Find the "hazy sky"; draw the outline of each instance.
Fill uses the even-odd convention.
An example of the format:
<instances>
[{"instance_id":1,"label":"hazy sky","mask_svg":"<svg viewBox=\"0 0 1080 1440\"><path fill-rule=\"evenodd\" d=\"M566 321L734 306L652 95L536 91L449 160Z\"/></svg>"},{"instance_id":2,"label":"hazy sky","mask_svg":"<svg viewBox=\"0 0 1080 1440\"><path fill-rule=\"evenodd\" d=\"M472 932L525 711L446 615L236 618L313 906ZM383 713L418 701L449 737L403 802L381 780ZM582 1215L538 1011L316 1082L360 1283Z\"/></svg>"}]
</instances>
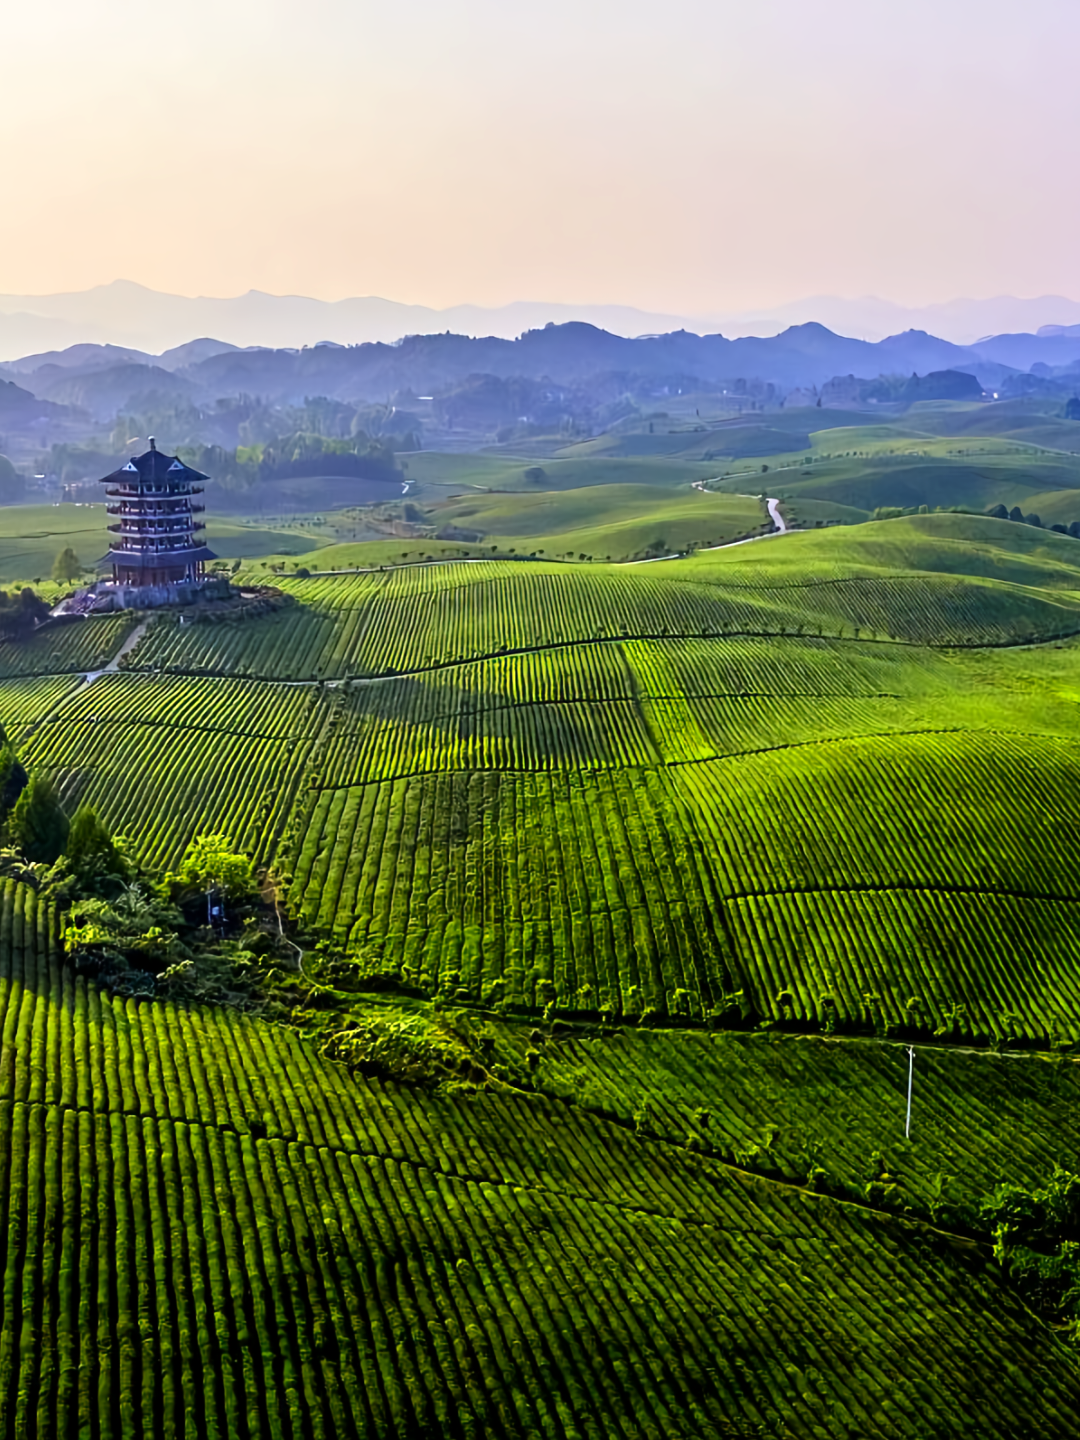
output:
<instances>
[{"instance_id":1,"label":"hazy sky","mask_svg":"<svg viewBox=\"0 0 1080 1440\"><path fill-rule=\"evenodd\" d=\"M0 10L0 294L72 290L122 277L175 293L229 295L253 288L331 298L370 294L435 305L532 299L625 303L686 314L753 308L808 294L878 294L912 305L964 295L1079 293L1080 0L541 0L7 0Z\"/></svg>"}]
</instances>

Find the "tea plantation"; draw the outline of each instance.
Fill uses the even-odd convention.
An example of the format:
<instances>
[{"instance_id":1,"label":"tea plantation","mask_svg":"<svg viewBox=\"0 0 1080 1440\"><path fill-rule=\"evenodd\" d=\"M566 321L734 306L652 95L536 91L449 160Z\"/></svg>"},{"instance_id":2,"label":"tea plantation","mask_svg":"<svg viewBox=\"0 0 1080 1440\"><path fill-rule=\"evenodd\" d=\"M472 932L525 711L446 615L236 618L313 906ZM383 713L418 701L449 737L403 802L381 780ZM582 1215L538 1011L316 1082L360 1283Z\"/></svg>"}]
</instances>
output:
<instances>
[{"instance_id":1,"label":"tea plantation","mask_svg":"<svg viewBox=\"0 0 1080 1440\"><path fill-rule=\"evenodd\" d=\"M1080 1400L1080 1360L1009 1291L981 1247L919 1223L744 1174L674 1142L653 1140L534 1092L480 1091L455 1097L352 1077L288 1029L218 1010L110 997L61 964L34 892L9 882L3 893L0 975L4 1060L0 1076L0 1428L12 1435L324 1436L1069 1435Z\"/></svg>"},{"instance_id":2,"label":"tea plantation","mask_svg":"<svg viewBox=\"0 0 1080 1440\"><path fill-rule=\"evenodd\" d=\"M153 872L175 866L194 835L221 831L255 860L301 952L340 957L364 982L353 1024L398 1035L430 1030L472 1057L465 1080L397 1079L329 1039L317 996L300 1028L230 1009L118 994L73 970L59 949L58 915L28 883L0 882L0 1432L36 1436L1068 1437L1080 1412L1080 1356L1069 1332L1029 1306L993 1255L978 1206L1000 1184L1034 1187L1080 1159L1080 541L971 515L929 515L782 537L651 565L582 565L497 560L280 579L280 595L241 614L79 620L0 646L0 721L26 769L51 776L68 811L87 800ZM904 1137L910 1043L914 1048L914 1128Z\"/></svg>"}]
</instances>

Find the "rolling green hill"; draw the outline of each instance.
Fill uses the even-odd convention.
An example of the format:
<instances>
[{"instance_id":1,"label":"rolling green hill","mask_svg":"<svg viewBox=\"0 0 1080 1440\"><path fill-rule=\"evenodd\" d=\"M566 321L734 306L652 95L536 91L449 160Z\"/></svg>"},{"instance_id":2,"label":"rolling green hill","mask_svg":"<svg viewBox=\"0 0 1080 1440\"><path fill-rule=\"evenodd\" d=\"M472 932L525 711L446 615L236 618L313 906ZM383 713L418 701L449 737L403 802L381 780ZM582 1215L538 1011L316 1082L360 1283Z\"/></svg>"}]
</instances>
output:
<instances>
[{"instance_id":1,"label":"rolling green hill","mask_svg":"<svg viewBox=\"0 0 1080 1440\"><path fill-rule=\"evenodd\" d=\"M512 494L501 492L462 496L421 512L428 533L420 536L326 546L304 558L304 566L328 570L396 563L406 559L477 557L490 554L619 561L725 543L773 528L764 504L754 497L707 492L685 484L679 487L612 484ZM446 535L468 536L472 539L438 539Z\"/></svg>"},{"instance_id":2,"label":"rolling green hill","mask_svg":"<svg viewBox=\"0 0 1080 1440\"><path fill-rule=\"evenodd\" d=\"M685 486L694 480L710 478L717 468L695 456L697 463L688 463L680 458L669 458L663 450L644 456L637 453L606 455L601 447L595 452L587 446L575 446L552 457L525 458L519 454L414 452L404 457L407 477L426 488L433 487L455 491L470 489L519 491L534 488L535 482L526 477L526 471L538 466L544 471L543 489L569 489L605 485L662 485Z\"/></svg>"},{"instance_id":3,"label":"rolling green hill","mask_svg":"<svg viewBox=\"0 0 1080 1440\"><path fill-rule=\"evenodd\" d=\"M305 925L362 957L365 966L429 993L541 1011L759 1019L991 1037L1009 1027L1031 1042L1080 1032L1074 981L1077 878L1071 849L1047 852L1047 832L1076 826L1077 726L1071 697L1079 680L1080 542L1019 525L967 516L930 516L771 539L643 568L487 562L281 581L294 602L244 622L181 624L169 613L152 617L116 673L59 691L62 674L98 667L130 632L123 619L54 628L0 656L18 686L23 760L54 775L69 805L88 797L154 866L171 864L199 829L223 829L287 877L289 904ZM37 673L43 692L36 715L28 682ZM893 793L906 795L903 814L891 816ZM149 747L153 767L130 766Z\"/></svg>"},{"instance_id":4,"label":"rolling green hill","mask_svg":"<svg viewBox=\"0 0 1080 1440\"><path fill-rule=\"evenodd\" d=\"M225 832L263 871L269 924L288 926L293 1009L178 1004L164 983L127 996L74 969L38 872L0 853L0 1431L22 1436L583 1437L1072 1438L1080 1397L1080 1354L993 1251L981 1204L1001 1183L1037 1188L1061 1165L1080 1172L1080 540L967 513L928 515L796 532L644 565L501 559L392 566L407 540L320 548L305 563L361 562L351 573L275 576L280 593L245 609L76 619L0 645L0 720L24 767L51 778L68 813L87 800L154 875L176 866L194 835ZM539 487L447 497L440 516L506 550L595 547L746 534L764 521L761 501L659 481ZM814 438L808 487L834 467L985 467L985 453L884 455L895 439L837 428ZM799 493L787 508L811 521L851 514ZM909 1044L914 1047L913 1130L904 1137Z\"/></svg>"}]
</instances>

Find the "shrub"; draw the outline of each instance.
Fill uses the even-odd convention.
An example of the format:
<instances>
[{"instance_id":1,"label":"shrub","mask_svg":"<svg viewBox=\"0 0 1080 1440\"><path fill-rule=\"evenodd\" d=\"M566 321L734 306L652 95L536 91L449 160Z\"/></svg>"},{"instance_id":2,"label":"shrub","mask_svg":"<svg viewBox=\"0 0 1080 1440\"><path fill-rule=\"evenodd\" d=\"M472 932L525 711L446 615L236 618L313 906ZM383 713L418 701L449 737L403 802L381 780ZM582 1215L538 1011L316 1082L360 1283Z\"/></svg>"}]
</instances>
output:
<instances>
[{"instance_id":1,"label":"shrub","mask_svg":"<svg viewBox=\"0 0 1080 1440\"><path fill-rule=\"evenodd\" d=\"M223 834L204 834L195 838L187 848L177 878L182 886L192 889L204 889L214 885L227 899L238 900L250 896L255 888L252 861L245 855L232 851L230 838Z\"/></svg>"}]
</instances>

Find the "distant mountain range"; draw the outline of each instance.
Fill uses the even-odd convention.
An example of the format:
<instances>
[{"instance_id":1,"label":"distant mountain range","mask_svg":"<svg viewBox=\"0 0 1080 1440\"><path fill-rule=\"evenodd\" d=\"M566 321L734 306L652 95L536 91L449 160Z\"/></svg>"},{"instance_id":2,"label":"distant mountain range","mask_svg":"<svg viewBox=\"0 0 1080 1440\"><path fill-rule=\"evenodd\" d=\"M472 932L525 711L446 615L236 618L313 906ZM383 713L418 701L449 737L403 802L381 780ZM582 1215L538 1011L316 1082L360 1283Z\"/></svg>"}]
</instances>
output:
<instances>
[{"instance_id":1,"label":"distant mountain range","mask_svg":"<svg viewBox=\"0 0 1080 1440\"><path fill-rule=\"evenodd\" d=\"M23 357L0 369L0 449L25 466L60 443L98 443L122 416L133 434L169 435L173 444L249 445L304 431L344 440L351 436L393 437L400 448L468 448L534 434L597 434L628 415L667 410L676 396L709 396L715 410L768 412L784 408L862 410L885 406L898 410L921 400L1038 397L1063 411L1080 391L1080 325L1045 327L1041 333L1002 334L965 348L916 329L874 343L842 336L815 322L794 326L771 338L698 335L685 330L631 339L578 321L529 330L515 340L437 333L348 346L326 341L304 348L244 348L209 338L191 340L155 355L135 348L85 343Z\"/></svg>"},{"instance_id":2,"label":"distant mountain range","mask_svg":"<svg viewBox=\"0 0 1080 1440\"><path fill-rule=\"evenodd\" d=\"M349 402L385 402L400 394L431 395L475 376L516 377L563 386L598 385L615 394L638 388L643 394L699 388L732 388L752 380L767 388L759 396L774 405L795 388L811 390L838 376L918 375L949 370L972 374L989 393L1023 376L1036 386L1053 377L1055 385L1080 383L1080 326L1054 327L1038 334L1002 334L965 348L921 331L909 331L874 343L842 336L817 323L802 324L769 338L702 336L683 330L632 340L580 322L530 330L515 340L469 337L447 333L410 336L394 344L371 342L349 347L326 341L302 349L238 348L223 341L200 338L155 355L137 349L86 344L24 357L0 368L0 375L40 399L85 411L98 420L146 407L146 396L206 405L219 397L251 395L273 404L299 404L316 395Z\"/></svg>"},{"instance_id":3,"label":"distant mountain range","mask_svg":"<svg viewBox=\"0 0 1080 1440\"><path fill-rule=\"evenodd\" d=\"M184 297L159 292L122 280L80 292L37 296L0 295L0 360L65 348L88 341L155 354L183 345L192 335L218 335L234 346L299 347L323 340L352 345L448 331L469 336L509 339L549 323L584 322L626 338L685 329L700 334L722 333L729 338L775 334L791 326L815 321L843 334L874 342L909 330L923 330L964 346L1003 333L1037 333L1041 328L1080 325L1080 302L1063 297L963 299L913 309L872 297L858 299L818 296L753 311L684 315L650 312L629 306L519 302L492 309L469 304L440 309L365 296L328 302L301 296L277 296L255 291L233 298Z\"/></svg>"}]
</instances>

